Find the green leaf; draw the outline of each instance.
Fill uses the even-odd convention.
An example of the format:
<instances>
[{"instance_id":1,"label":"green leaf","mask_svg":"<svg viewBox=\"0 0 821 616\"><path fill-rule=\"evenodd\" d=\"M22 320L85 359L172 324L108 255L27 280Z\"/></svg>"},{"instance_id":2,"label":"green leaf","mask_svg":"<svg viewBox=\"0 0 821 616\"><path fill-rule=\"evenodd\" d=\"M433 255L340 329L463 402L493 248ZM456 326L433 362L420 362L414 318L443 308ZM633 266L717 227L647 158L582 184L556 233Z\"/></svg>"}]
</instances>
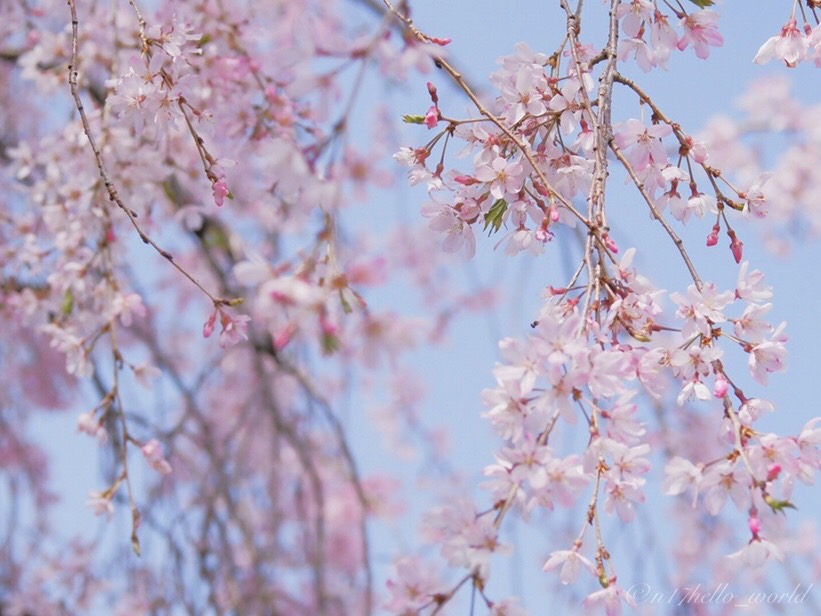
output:
<instances>
[{"instance_id":1,"label":"green leaf","mask_svg":"<svg viewBox=\"0 0 821 616\"><path fill-rule=\"evenodd\" d=\"M61 311L64 316L68 316L72 313L74 304L74 297L73 293L71 289L67 289L64 295L63 301L61 307Z\"/></svg>"},{"instance_id":2,"label":"green leaf","mask_svg":"<svg viewBox=\"0 0 821 616\"><path fill-rule=\"evenodd\" d=\"M420 125L424 123L424 116L418 115L403 115L402 119L405 123L416 124Z\"/></svg>"},{"instance_id":3,"label":"green leaf","mask_svg":"<svg viewBox=\"0 0 821 616\"><path fill-rule=\"evenodd\" d=\"M353 309L349 302L348 302L342 289L339 289L339 295L340 303L345 314L351 314L353 311Z\"/></svg>"},{"instance_id":4,"label":"green leaf","mask_svg":"<svg viewBox=\"0 0 821 616\"><path fill-rule=\"evenodd\" d=\"M773 512L778 513L784 513L784 510L788 508L792 509L796 509L795 505L794 505L789 501L776 499L767 495L764 499L767 505L771 508Z\"/></svg>"},{"instance_id":5,"label":"green leaf","mask_svg":"<svg viewBox=\"0 0 821 616\"><path fill-rule=\"evenodd\" d=\"M501 227L503 220L503 218L508 206L507 202L502 199L499 199L494 202L490 209L484 216L484 230L491 229L491 234L497 232Z\"/></svg>"},{"instance_id":6,"label":"green leaf","mask_svg":"<svg viewBox=\"0 0 821 616\"><path fill-rule=\"evenodd\" d=\"M714 0L689 0L693 3L701 8L705 8L709 6L713 6L715 4Z\"/></svg>"},{"instance_id":7,"label":"green leaf","mask_svg":"<svg viewBox=\"0 0 821 616\"><path fill-rule=\"evenodd\" d=\"M329 333L323 333L321 339L322 350L325 355L330 355L336 352L340 348L341 344L340 339L336 335Z\"/></svg>"},{"instance_id":8,"label":"green leaf","mask_svg":"<svg viewBox=\"0 0 821 616\"><path fill-rule=\"evenodd\" d=\"M203 243L209 248L218 249L228 251L230 248L230 239L223 229L219 225L208 223L204 227Z\"/></svg>"}]
</instances>

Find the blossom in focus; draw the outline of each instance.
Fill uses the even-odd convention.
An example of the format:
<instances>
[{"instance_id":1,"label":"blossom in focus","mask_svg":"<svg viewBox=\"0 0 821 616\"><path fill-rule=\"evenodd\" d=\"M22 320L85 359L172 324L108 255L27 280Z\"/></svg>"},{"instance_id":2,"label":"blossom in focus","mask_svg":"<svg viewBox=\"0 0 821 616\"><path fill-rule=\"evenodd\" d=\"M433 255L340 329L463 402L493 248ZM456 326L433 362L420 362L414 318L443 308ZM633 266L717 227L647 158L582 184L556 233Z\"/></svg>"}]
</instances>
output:
<instances>
[{"instance_id":1,"label":"blossom in focus","mask_svg":"<svg viewBox=\"0 0 821 616\"><path fill-rule=\"evenodd\" d=\"M682 51L692 44L698 58L705 59L709 56L709 46L721 47L724 41L723 36L718 29L718 14L710 10L692 12L681 20L681 24L684 29L684 33L677 45L678 49Z\"/></svg>"},{"instance_id":2,"label":"blossom in focus","mask_svg":"<svg viewBox=\"0 0 821 616\"><path fill-rule=\"evenodd\" d=\"M229 190L225 181L225 178L220 178L213 183L212 188L215 204L220 208L224 203L224 198L229 195Z\"/></svg>"},{"instance_id":3,"label":"blossom in focus","mask_svg":"<svg viewBox=\"0 0 821 616\"><path fill-rule=\"evenodd\" d=\"M783 27L780 34L769 39L762 45L753 60L757 64L765 64L775 58L782 61L789 67L795 67L798 63L807 58L809 50L809 41L798 28L796 19L791 19Z\"/></svg>"}]
</instances>

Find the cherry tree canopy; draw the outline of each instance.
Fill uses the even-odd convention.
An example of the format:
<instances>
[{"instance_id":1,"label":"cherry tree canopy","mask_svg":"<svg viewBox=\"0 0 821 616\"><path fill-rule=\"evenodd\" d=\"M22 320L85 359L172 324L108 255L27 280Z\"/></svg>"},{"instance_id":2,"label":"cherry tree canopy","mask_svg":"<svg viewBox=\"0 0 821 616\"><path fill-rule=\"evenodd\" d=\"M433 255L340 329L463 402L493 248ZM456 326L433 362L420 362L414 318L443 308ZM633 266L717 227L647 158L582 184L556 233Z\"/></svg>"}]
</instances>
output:
<instances>
[{"instance_id":1,"label":"cherry tree canopy","mask_svg":"<svg viewBox=\"0 0 821 616\"><path fill-rule=\"evenodd\" d=\"M797 98L779 73L750 85L733 117L707 84L681 80L676 94L715 114L706 125L688 126L662 103L651 77L686 55L706 64L724 44L723 21L754 19L750 7L714 6L712 0L554 0L549 8L556 38L511 46L489 76L477 73L451 43L448 19L417 21L413 2L394 0L119 0L3 0L0 4L0 311L5 324L0 335L0 615L49 614L538 614L547 600L571 613L734 613L742 604L810 607L821 564L812 526L797 511L821 464L821 418L795 417L767 393L771 380L786 379L788 331L777 306L795 299L774 294L767 255L821 233L821 104ZM744 63L821 66L821 1L778 2L783 18ZM478 364L470 346L490 328L496 338L498 363ZM435 394L474 386L467 373L486 375L468 404L453 408ZM65 523L65 500L79 494L87 504L80 533ZM487 277L494 263L513 261L531 268L527 285L505 266ZM82 438L51 432L67 416ZM70 460L72 480L63 478L57 460ZM790 386L813 396L813 383L793 381ZM475 28L512 30L512 22Z\"/></svg>"}]
</instances>

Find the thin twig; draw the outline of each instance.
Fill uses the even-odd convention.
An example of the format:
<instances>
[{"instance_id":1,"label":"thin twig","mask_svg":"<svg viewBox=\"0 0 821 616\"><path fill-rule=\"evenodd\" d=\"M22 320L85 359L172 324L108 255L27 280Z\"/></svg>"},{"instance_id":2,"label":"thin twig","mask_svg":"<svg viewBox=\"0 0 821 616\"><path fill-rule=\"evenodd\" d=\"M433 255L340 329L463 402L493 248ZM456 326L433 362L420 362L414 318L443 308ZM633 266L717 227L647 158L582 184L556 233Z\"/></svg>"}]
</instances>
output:
<instances>
[{"instance_id":1,"label":"thin twig","mask_svg":"<svg viewBox=\"0 0 821 616\"><path fill-rule=\"evenodd\" d=\"M125 205L107 171L102 154L96 142L79 92L77 64L78 60L78 38L79 23L75 4L76 0L68 0L71 17L72 45L71 60L68 67L70 91L81 120L83 129L93 153L98 171L108 194L109 200L117 205L126 215L142 241L150 246L210 299L215 306L229 305L231 300L215 297L191 274L174 260L173 255L159 246L153 239L149 237L138 222L136 213Z\"/></svg>"}]
</instances>

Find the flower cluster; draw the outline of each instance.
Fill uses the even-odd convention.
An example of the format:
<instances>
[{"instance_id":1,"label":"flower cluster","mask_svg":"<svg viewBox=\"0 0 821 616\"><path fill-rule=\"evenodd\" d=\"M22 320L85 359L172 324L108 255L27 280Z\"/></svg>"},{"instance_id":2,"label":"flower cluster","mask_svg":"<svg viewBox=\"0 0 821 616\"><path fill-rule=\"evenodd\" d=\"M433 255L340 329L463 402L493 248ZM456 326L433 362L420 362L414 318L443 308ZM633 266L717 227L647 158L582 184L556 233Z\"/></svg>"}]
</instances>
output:
<instances>
[{"instance_id":1,"label":"flower cluster","mask_svg":"<svg viewBox=\"0 0 821 616\"><path fill-rule=\"evenodd\" d=\"M783 61L786 66L791 68L805 61L813 61L816 67L821 67L821 24L813 27L806 23L801 30L795 18L791 17L781 30L779 34L770 38L762 45L754 58L754 62L758 64L765 64L774 59Z\"/></svg>"},{"instance_id":2,"label":"flower cluster","mask_svg":"<svg viewBox=\"0 0 821 616\"><path fill-rule=\"evenodd\" d=\"M731 375L727 349L736 347L746 354L749 374L758 385L766 386L770 374L786 371L785 323L774 325L767 320L773 292L744 259L744 247L730 214L760 220L770 211L769 177L756 168L737 186L721 172L733 137L695 139L660 109L645 90L618 71L618 64L634 57L642 70L665 66L671 53L693 47L698 58L707 59L710 47L723 45L714 11L675 12L680 33L652 1L616 2L609 42L600 51L577 40L576 16L567 6L568 38L553 55L541 54L521 43L490 78L499 93L491 105L476 104L477 116L460 120L447 116L447 101L436 95L434 122L408 115L404 120L440 130L423 148L403 147L394 158L407 167L410 184L424 184L431 198L420 210L446 252L476 253L478 228L503 235L497 244L510 256L525 251L538 255L566 227L583 227L588 237L576 272L564 287L547 287L544 303L527 340L508 338L499 343L502 362L494 371L497 386L484 392L485 415L505 444L485 471L496 526L513 509L526 519L539 510L579 507L584 496L588 504L570 548L553 551L544 570L559 569L562 583L574 582L586 570L603 588L588 595L585 606L602 605L610 615L635 602L618 579L603 534L587 530L607 514L632 523L645 500L651 470L667 458L664 491L671 496L688 492L690 505L717 517L730 499L746 518L753 539L729 559L751 567L784 555L788 543L778 540L773 516L791 507L791 489L796 480L809 483L818 466L814 421L797 437L759 433L756 423L774 405L743 393L743 376ZM607 152L611 152L654 219L676 246L693 281L685 292L665 292L634 268L634 247L617 260L616 230L607 224ZM664 404L673 384L673 408L698 408L713 414L718 437L700 452L686 443L668 443L663 453L656 448L660 436L648 427L638 396L642 393ZM729 255L740 265L736 287L726 291L700 275L673 224L713 217L706 246L715 246L723 229L729 239ZM450 565L468 568L475 585L484 586L489 572L485 559L468 559L462 533L485 518L465 505L456 525L440 522L439 544ZM624 86L650 111L649 119L629 117L619 123L610 107L615 87ZM460 156L471 156L470 170L447 169L447 149L456 139L466 143ZM445 64L444 67L475 102L471 89ZM726 555L737 540L729 533L721 540ZM586 439L567 437L580 422ZM448 601L453 591L422 593ZM788 53L786 44L778 43L778 55ZM666 298L673 302L673 312L664 308Z\"/></svg>"},{"instance_id":3,"label":"flower cluster","mask_svg":"<svg viewBox=\"0 0 821 616\"><path fill-rule=\"evenodd\" d=\"M678 33L671 23L670 16L664 14L655 3L648 0L629 0L618 5L617 14L621 21L622 30L625 36L618 42L618 54L621 62L633 58L643 71L647 72L656 67L665 68L669 58L676 49L682 51L692 45L697 57L704 60L709 57L710 47L718 47L723 45L723 37L718 29L718 13L708 9L688 13L677 11L672 21L682 28Z\"/></svg>"}]
</instances>

